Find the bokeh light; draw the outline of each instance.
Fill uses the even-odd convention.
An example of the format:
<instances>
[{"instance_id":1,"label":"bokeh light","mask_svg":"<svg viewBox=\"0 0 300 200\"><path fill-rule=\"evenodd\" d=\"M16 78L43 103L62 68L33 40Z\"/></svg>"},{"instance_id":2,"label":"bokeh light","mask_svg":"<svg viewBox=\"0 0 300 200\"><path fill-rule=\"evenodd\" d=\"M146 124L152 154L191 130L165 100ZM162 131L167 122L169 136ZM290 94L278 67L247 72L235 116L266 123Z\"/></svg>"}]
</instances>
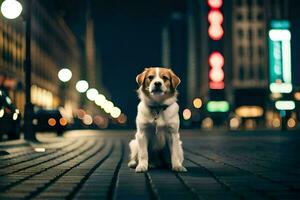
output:
<instances>
[{"instance_id":1,"label":"bokeh light","mask_svg":"<svg viewBox=\"0 0 300 200\"><path fill-rule=\"evenodd\" d=\"M117 107L113 107L110 112L111 116L114 118L118 118L120 116L121 112L121 110Z\"/></svg>"},{"instance_id":2,"label":"bokeh light","mask_svg":"<svg viewBox=\"0 0 300 200\"><path fill-rule=\"evenodd\" d=\"M234 117L235 118L231 118L229 123L230 127L230 128L235 129L237 129L239 126L240 122L238 118Z\"/></svg>"},{"instance_id":3,"label":"bokeh light","mask_svg":"<svg viewBox=\"0 0 300 200\"><path fill-rule=\"evenodd\" d=\"M103 108L106 113L110 113L112 109L114 106L114 104L110 101L106 101L104 105L103 104Z\"/></svg>"},{"instance_id":4,"label":"bokeh light","mask_svg":"<svg viewBox=\"0 0 300 200\"><path fill-rule=\"evenodd\" d=\"M88 82L84 80L79 80L76 84L76 90L81 93L83 93L87 91L89 86Z\"/></svg>"},{"instance_id":5,"label":"bokeh light","mask_svg":"<svg viewBox=\"0 0 300 200\"><path fill-rule=\"evenodd\" d=\"M294 128L296 125L296 120L293 118L289 118L287 122L288 127L290 128Z\"/></svg>"},{"instance_id":6,"label":"bokeh light","mask_svg":"<svg viewBox=\"0 0 300 200\"><path fill-rule=\"evenodd\" d=\"M82 120L85 125L91 125L93 123L93 119L92 119L91 115L87 114L83 117L83 120Z\"/></svg>"},{"instance_id":7,"label":"bokeh light","mask_svg":"<svg viewBox=\"0 0 300 200\"><path fill-rule=\"evenodd\" d=\"M105 96L102 94L98 94L95 100L96 105L103 107L103 106L106 102L107 101Z\"/></svg>"},{"instance_id":8,"label":"bokeh light","mask_svg":"<svg viewBox=\"0 0 300 200\"><path fill-rule=\"evenodd\" d=\"M89 100L94 101L98 95L98 93L97 89L93 88L91 88L87 90L86 95Z\"/></svg>"},{"instance_id":9,"label":"bokeh light","mask_svg":"<svg viewBox=\"0 0 300 200\"><path fill-rule=\"evenodd\" d=\"M61 80L63 82L67 82L72 78L72 74L71 70L67 69L68 68L64 68L62 69L58 72L58 76L59 80Z\"/></svg>"},{"instance_id":10,"label":"bokeh light","mask_svg":"<svg viewBox=\"0 0 300 200\"><path fill-rule=\"evenodd\" d=\"M190 119L192 114L190 109L187 108L183 110L183 114L181 115L183 115L183 119L185 120L189 120Z\"/></svg>"},{"instance_id":11,"label":"bokeh light","mask_svg":"<svg viewBox=\"0 0 300 200\"><path fill-rule=\"evenodd\" d=\"M209 117L207 117L203 119L202 124L202 128L207 129L212 129L213 127L213 120Z\"/></svg>"},{"instance_id":12,"label":"bokeh light","mask_svg":"<svg viewBox=\"0 0 300 200\"><path fill-rule=\"evenodd\" d=\"M221 0L209 0L207 1L209 6L214 9L218 9L223 5L223 1Z\"/></svg>"},{"instance_id":13,"label":"bokeh light","mask_svg":"<svg viewBox=\"0 0 300 200\"><path fill-rule=\"evenodd\" d=\"M202 100L199 98L195 98L193 101L193 103L194 107L198 109L201 108L202 104Z\"/></svg>"},{"instance_id":14,"label":"bokeh light","mask_svg":"<svg viewBox=\"0 0 300 200\"><path fill-rule=\"evenodd\" d=\"M1 5L1 12L5 18L10 19L14 19L18 17L21 13L23 8L22 7L21 3L15 0L5 0Z\"/></svg>"},{"instance_id":15,"label":"bokeh light","mask_svg":"<svg viewBox=\"0 0 300 200\"><path fill-rule=\"evenodd\" d=\"M220 68L212 68L209 73L209 76L210 80L214 81L215 82L219 82L223 81L224 77L224 71Z\"/></svg>"},{"instance_id":16,"label":"bokeh light","mask_svg":"<svg viewBox=\"0 0 300 200\"><path fill-rule=\"evenodd\" d=\"M127 116L123 113L118 117L117 121L121 124L125 124L127 120Z\"/></svg>"},{"instance_id":17,"label":"bokeh light","mask_svg":"<svg viewBox=\"0 0 300 200\"><path fill-rule=\"evenodd\" d=\"M224 59L223 55L219 52L217 51L215 51L211 53L209 57L209 61L208 61L210 66L213 68L222 68L224 65Z\"/></svg>"},{"instance_id":18,"label":"bokeh light","mask_svg":"<svg viewBox=\"0 0 300 200\"><path fill-rule=\"evenodd\" d=\"M60 118L59 122L61 126L66 126L67 124L67 120L64 118Z\"/></svg>"},{"instance_id":19,"label":"bokeh light","mask_svg":"<svg viewBox=\"0 0 300 200\"><path fill-rule=\"evenodd\" d=\"M209 11L208 15L208 19L209 23L213 24L214 23L218 24L222 24L224 19L223 16L223 14L218 10L212 10L210 11Z\"/></svg>"},{"instance_id":20,"label":"bokeh light","mask_svg":"<svg viewBox=\"0 0 300 200\"><path fill-rule=\"evenodd\" d=\"M208 29L208 34L211 39L216 40L220 40L224 34L224 31L221 25L219 24L211 24Z\"/></svg>"},{"instance_id":21,"label":"bokeh light","mask_svg":"<svg viewBox=\"0 0 300 200\"><path fill-rule=\"evenodd\" d=\"M56 125L56 120L53 118L49 118L48 121L48 125L53 127L54 126Z\"/></svg>"}]
</instances>

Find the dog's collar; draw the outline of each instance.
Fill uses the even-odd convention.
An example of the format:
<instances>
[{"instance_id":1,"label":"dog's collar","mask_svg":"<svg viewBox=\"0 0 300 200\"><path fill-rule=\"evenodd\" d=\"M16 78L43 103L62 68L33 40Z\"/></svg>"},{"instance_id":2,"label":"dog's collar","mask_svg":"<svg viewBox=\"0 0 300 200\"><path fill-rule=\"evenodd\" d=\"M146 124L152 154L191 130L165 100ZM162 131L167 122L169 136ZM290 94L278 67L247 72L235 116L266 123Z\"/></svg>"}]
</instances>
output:
<instances>
[{"instance_id":1,"label":"dog's collar","mask_svg":"<svg viewBox=\"0 0 300 200\"><path fill-rule=\"evenodd\" d=\"M168 105L164 105L165 104L161 105L148 105L148 107L153 115L154 115L154 120L158 119L160 113L165 110L170 106Z\"/></svg>"},{"instance_id":2,"label":"dog's collar","mask_svg":"<svg viewBox=\"0 0 300 200\"><path fill-rule=\"evenodd\" d=\"M151 109L149 110L165 110L170 106L168 105L149 105L147 106Z\"/></svg>"}]
</instances>

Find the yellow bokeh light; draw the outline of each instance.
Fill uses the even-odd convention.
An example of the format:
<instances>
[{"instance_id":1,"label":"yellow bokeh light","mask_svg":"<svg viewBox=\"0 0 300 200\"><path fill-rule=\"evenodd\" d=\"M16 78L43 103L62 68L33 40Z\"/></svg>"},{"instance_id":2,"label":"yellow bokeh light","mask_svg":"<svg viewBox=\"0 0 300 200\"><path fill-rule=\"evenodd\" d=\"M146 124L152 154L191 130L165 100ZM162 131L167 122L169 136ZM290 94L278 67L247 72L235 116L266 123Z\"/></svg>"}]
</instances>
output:
<instances>
[{"instance_id":1,"label":"yellow bokeh light","mask_svg":"<svg viewBox=\"0 0 300 200\"><path fill-rule=\"evenodd\" d=\"M202 100L199 98L195 98L193 101L193 103L194 107L199 109L200 107L201 109L202 104Z\"/></svg>"},{"instance_id":2,"label":"yellow bokeh light","mask_svg":"<svg viewBox=\"0 0 300 200\"><path fill-rule=\"evenodd\" d=\"M184 120L189 120L191 117L191 110L189 109L184 109L183 112L183 116Z\"/></svg>"},{"instance_id":3,"label":"yellow bokeh light","mask_svg":"<svg viewBox=\"0 0 300 200\"><path fill-rule=\"evenodd\" d=\"M239 124L240 124L239 119L238 119L234 117L235 118L230 119L230 127L234 129L238 128Z\"/></svg>"},{"instance_id":4,"label":"yellow bokeh light","mask_svg":"<svg viewBox=\"0 0 300 200\"><path fill-rule=\"evenodd\" d=\"M273 119L272 123L273 127L277 128L281 126L281 122L279 118L274 118L276 119Z\"/></svg>"},{"instance_id":5,"label":"yellow bokeh light","mask_svg":"<svg viewBox=\"0 0 300 200\"><path fill-rule=\"evenodd\" d=\"M298 101L300 101L300 92L296 92L294 95L294 98Z\"/></svg>"},{"instance_id":6,"label":"yellow bokeh light","mask_svg":"<svg viewBox=\"0 0 300 200\"><path fill-rule=\"evenodd\" d=\"M288 118L287 124L289 128L294 128L296 125L296 120L294 118L290 118L289 120Z\"/></svg>"}]
</instances>

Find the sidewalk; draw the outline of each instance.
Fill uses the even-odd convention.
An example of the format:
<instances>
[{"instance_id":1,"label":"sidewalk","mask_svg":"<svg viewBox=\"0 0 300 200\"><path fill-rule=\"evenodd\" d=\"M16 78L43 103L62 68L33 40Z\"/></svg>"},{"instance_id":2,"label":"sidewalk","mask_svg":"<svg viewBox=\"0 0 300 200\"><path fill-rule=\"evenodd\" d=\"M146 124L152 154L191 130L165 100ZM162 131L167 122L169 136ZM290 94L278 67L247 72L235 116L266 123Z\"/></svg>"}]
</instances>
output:
<instances>
[{"instance_id":1,"label":"sidewalk","mask_svg":"<svg viewBox=\"0 0 300 200\"><path fill-rule=\"evenodd\" d=\"M30 144L22 141L23 145L9 146L0 143L0 149L7 150L10 154L0 156L0 199L100 199L246 199L300 199L300 160L299 156L300 148L300 136L293 134L278 134L263 136L249 133L241 135L236 134L201 134L191 131L182 133L185 150L185 165L188 169L188 173L174 173L167 169L152 169L147 173L138 174L127 167L128 143L133 133L117 131L109 132L82 131L73 135L68 135L64 138L41 138L46 143L38 144Z\"/></svg>"}]
</instances>

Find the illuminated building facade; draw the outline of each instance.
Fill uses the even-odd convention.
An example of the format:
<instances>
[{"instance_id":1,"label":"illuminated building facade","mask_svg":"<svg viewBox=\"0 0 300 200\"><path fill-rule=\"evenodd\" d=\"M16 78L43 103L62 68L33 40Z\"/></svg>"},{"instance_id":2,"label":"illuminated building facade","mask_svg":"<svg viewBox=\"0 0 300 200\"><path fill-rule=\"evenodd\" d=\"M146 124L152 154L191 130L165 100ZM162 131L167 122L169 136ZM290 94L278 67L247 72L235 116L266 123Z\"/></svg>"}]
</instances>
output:
<instances>
[{"instance_id":1,"label":"illuminated building facade","mask_svg":"<svg viewBox=\"0 0 300 200\"><path fill-rule=\"evenodd\" d=\"M32 39L31 43L32 69L32 86L31 90L32 102L35 106L46 108L53 108L62 105L68 107L77 107L78 95L75 89L75 81L79 79L79 68L82 63L82 52L79 43L62 18L49 15L44 7L35 1L32 7L32 30L31 35ZM7 20L0 16L0 72L10 77L14 80L17 87L10 91L10 95L17 106L23 113L24 103L24 73L23 66L25 51L25 34L22 17L14 20ZM66 67L72 70L73 76L70 82L63 84L59 81L57 74L62 67Z\"/></svg>"},{"instance_id":2,"label":"illuminated building facade","mask_svg":"<svg viewBox=\"0 0 300 200\"><path fill-rule=\"evenodd\" d=\"M204 1L188 0L187 20L188 40L187 44L188 54L188 82L190 82L188 89L188 106L196 111L192 113L202 112L201 116L210 115L203 107L200 109L194 109L192 103L194 98L199 97L203 100L204 106L210 99L211 84L212 79L222 79L224 82L224 99L230 103L231 114L229 116L229 121L232 116L238 116L238 118L245 118L244 123L244 128L264 127L269 119L274 119L268 112L270 99L269 94L269 48L268 33L271 20L289 19L289 1L271 0L235 0L231 1L221 0ZM209 63L212 48L216 48L219 50L222 45L224 49L220 52L224 57L224 61L222 69L224 70L224 77L211 73L212 68ZM222 38L222 44L213 44L212 41L210 27L213 21L221 22L224 32ZM220 8L216 9L210 3L222 4ZM246 115L256 119L247 122ZM223 15L223 20L220 16L220 12L215 12L220 10ZM214 11L214 15L210 14L211 10ZM237 120L233 119L234 125Z\"/></svg>"}]
</instances>

